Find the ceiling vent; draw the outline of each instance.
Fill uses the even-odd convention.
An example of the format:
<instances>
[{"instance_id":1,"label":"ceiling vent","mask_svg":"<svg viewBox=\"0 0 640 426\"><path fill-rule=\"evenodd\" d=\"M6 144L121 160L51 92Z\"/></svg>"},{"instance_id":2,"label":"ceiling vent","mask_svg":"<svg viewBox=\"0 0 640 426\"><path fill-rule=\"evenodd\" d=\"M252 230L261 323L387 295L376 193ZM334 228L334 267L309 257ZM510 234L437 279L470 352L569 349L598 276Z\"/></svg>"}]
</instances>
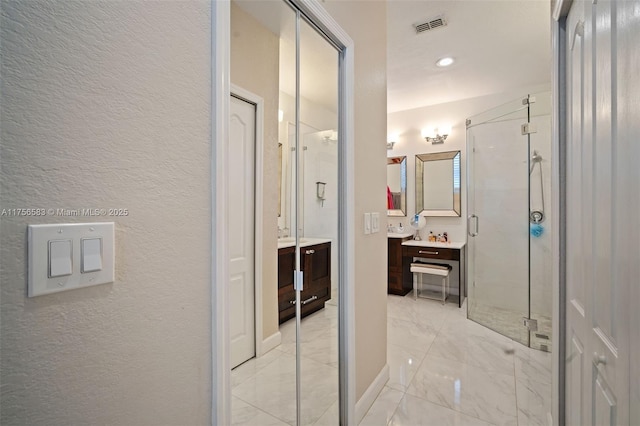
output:
<instances>
[{"instance_id":1,"label":"ceiling vent","mask_svg":"<svg viewBox=\"0 0 640 426\"><path fill-rule=\"evenodd\" d=\"M440 16L423 23L413 24L417 34L428 31L443 27L447 25L446 19L442 16Z\"/></svg>"}]
</instances>

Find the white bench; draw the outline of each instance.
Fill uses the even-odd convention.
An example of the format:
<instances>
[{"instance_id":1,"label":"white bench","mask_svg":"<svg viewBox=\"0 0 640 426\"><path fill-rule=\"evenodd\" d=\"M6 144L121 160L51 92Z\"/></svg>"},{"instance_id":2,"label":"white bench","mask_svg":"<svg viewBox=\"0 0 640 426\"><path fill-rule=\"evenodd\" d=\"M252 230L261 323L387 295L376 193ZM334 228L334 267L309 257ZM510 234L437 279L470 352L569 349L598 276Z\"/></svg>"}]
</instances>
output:
<instances>
[{"instance_id":1,"label":"white bench","mask_svg":"<svg viewBox=\"0 0 640 426\"><path fill-rule=\"evenodd\" d=\"M420 286L420 290L422 290L422 275L425 274L433 275L442 277L442 298L431 297L425 294L420 294L421 297L438 300L445 304L446 300L446 296L449 289L449 274L452 266L444 265L424 263L412 263L410 270L413 274L413 286L414 300L417 300L419 291L418 286Z\"/></svg>"}]
</instances>

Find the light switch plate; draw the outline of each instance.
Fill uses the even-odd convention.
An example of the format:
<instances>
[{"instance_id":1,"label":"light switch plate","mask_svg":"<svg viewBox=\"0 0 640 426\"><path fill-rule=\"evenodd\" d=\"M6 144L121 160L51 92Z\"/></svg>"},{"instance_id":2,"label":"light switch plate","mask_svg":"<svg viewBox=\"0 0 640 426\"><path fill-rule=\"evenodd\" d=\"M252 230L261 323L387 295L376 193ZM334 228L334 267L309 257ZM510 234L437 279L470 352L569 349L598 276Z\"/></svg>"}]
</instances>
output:
<instances>
[{"instance_id":1,"label":"light switch plate","mask_svg":"<svg viewBox=\"0 0 640 426\"><path fill-rule=\"evenodd\" d=\"M371 213L364 213L364 235L371 234Z\"/></svg>"},{"instance_id":2,"label":"light switch plate","mask_svg":"<svg viewBox=\"0 0 640 426\"><path fill-rule=\"evenodd\" d=\"M114 266L115 260L114 222L101 222L99 223L88 223L33 225L28 225L28 296L31 297L91 286L113 282L115 270ZM71 241L71 274L50 278L50 258L49 252L50 242L65 241ZM101 239L102 259L102 270L88 272L82 272L81 239ZM58 256L60 252L53 253Z\"/></svg>"},{"instance_id":3,"label":"light switch plate","mask_svg":"<svg viewBox=\"0 0 640 426\"><path fill-rule=\"evenodd\" d=\"M380 231L380 213L378 212L375 212L371 213L371 222L372 220L371 231L372 233L376 233Z\"/></svg>"}]
</instances>

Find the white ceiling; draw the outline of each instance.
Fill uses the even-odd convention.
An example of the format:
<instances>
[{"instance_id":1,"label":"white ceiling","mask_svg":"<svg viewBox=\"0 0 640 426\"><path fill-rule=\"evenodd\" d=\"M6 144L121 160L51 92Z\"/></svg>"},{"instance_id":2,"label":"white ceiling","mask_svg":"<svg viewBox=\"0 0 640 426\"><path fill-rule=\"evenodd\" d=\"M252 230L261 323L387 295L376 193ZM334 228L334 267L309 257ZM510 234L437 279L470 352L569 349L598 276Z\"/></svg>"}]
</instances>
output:
<instances>
[{"instance_id":1,"label":"white ceiling","mask_svg":"<svg viewBox=\"0 0 640 426\"><path fill-rule=\"evenodd\" d=\"M441 1L419 0L388 0L388 112L394 112L512 90L523 87L550 83L551 73L550 25L550 4L548 0L457 0ZM449 25L444 27L417 34L413 25L443 15ZM443 56L453 56L457 61L446 69L436 67L435 62Z\"/></svg>"},{"instance_id":2,"label":"white ceiling","mask_svg":"<svg viewBox=\"0 0 640 426\"><path fill-rule=\"evenodd\" d=\"M551 69L550 28L550 0L387 0L388 98L388 113L502 92L525 87L550 83ZM337 52L305 23L302 27L301 90L304 97L334 111L337 104ZM281 38L280 90L290 94L295 94L294 13L284 2L269 0L233 0L240 6ZM414 25L442 15L447 22L447 26L416 35ZM453 56L457 61L449 68L437 68L435 62L443 56ZM362 5L366 10L366 2L375 0L363 0ZM364 12L361 19L367 19Z\"/></svg>"}]
</instances>

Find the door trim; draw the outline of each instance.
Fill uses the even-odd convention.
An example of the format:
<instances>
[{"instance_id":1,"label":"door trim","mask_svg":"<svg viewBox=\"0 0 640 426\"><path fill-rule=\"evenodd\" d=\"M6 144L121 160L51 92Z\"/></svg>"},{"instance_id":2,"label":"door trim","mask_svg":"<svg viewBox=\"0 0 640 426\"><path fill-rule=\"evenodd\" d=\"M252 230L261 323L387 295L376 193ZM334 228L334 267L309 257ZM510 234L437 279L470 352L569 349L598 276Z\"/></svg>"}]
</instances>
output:
<instances>
[{"instance_id":1,"label":"door trim","mask_svg":"<svg viewBox=\"0 0 640 426\"><path fill-rule=\"evenodd\" d=\"M553 218L552 229L556 230L552 236L552 291L553 295L552 314L552 347L555 353L552 359L552 403L551 412L554 425L565 424L566 418L566 362L567 344L566 321L566 143L566 65L566 16L573 0L556 0L552 12L551 29L552 51L552 167L551 185L552 213Z\"/></svg>"},{"instance_id":2,"label":"door trim","mask_svg":"<svg viewBox=\"0 0 640 426\"><path fill-rule=\"evenodd\" d=\"M212 62L211 119L212 140L211 163L211 216L211 257L211 331L212 335L211 364L211 423L223 425L231 424L231 387L229 331L229 293L227 284L229 277L229 253L227 248L228 234L225 204L228 195L227 142L229 134L230 88L229 74L230 70L230 1L211 0L211 24L212 28L211 53Z\"/></svg>"},{"instance_id":3,"label":"door trim","mask_svg":"<svg viewBox=\"0 0 640 426\"><path fill-rule=\"evenodd\" d=\"M229 255L226 242L228 241L227 216L224 207L228 191L228 179L226 142L229 134L230 58L230 0L211 0L212 87L211 98L212 111L211 120L212 131L211 196L212 203L211 258L211 311L212 352L211 357L211 418L212 424L231 424L231 386L229 336L229 293L227 288ZM339 295L339 346L340 404L341 418L345 424L355 423L355 289L353 284L355 280L355 202L354 93L355 49L354 42L317 0L286 0L303 11L307 19L322 29L341 50L339 69L339 139L344 142L339 144L339 180L344 183L339 187Z\"/></svg>"},{"instance_id":4,"label":"door trim","mask_svg":"<svg viewBox=\"0 0 640 426\"><path fill-rule=\"evenodd\" d=\"M230 94L249 102L255 105L256 111L254 159L255 157L254 194L254 300L255 324L255 341L256 357L260 356L280 343L280 332L276 332L273 336L269 336L269 340L266 345L263 333L263 297L262 293L263 271L263 240L264 192L259 177L263 176L264 146L264 99L257 95L230 82Z\"/></svg>"}]
</instances>

